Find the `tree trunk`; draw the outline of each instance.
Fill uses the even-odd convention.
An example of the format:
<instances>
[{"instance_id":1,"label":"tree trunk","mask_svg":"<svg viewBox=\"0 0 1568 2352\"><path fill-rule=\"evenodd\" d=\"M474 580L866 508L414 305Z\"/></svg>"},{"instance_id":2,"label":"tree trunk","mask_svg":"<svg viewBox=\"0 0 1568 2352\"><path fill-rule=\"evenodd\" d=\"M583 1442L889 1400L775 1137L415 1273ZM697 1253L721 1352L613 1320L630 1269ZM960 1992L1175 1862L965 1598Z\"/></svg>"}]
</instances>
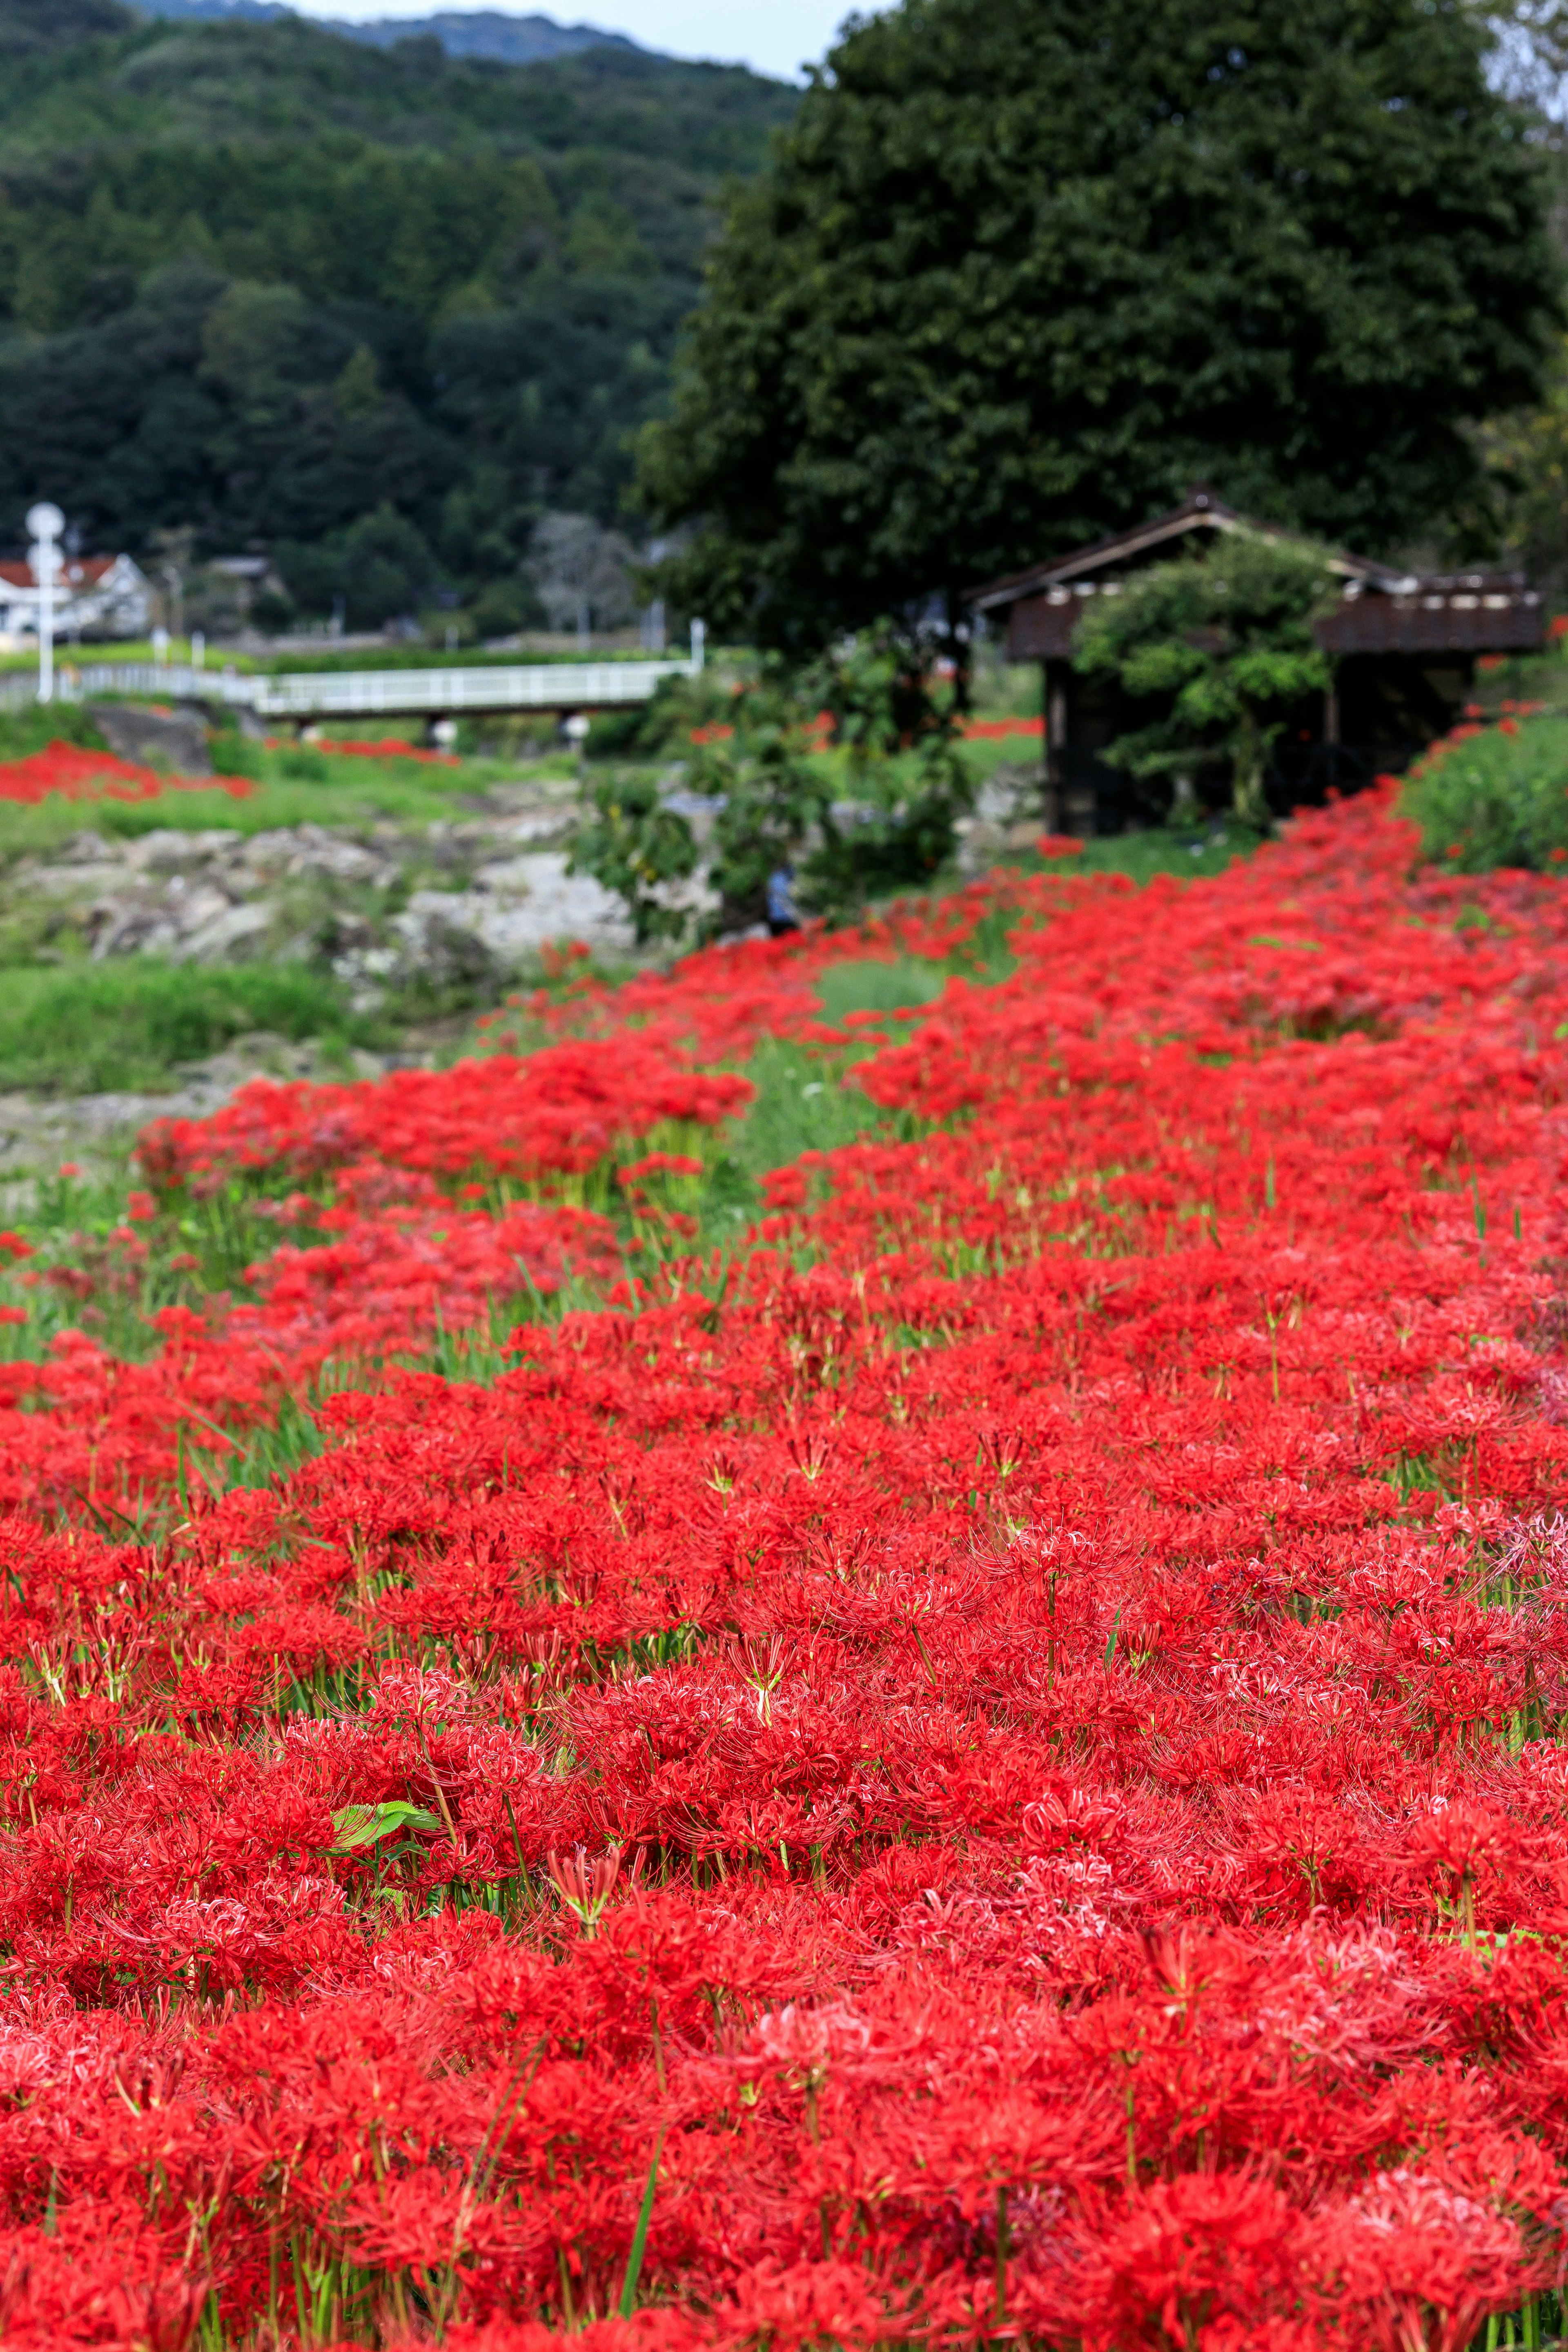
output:
<instances>
[{"instance_id":1,"label":"tree trunk","mask_svg":"<svg viewBox=\"0 0 1568 2352\"><path fill-rule=\"evenodd\" d=\"M1264 791L1267 741L1252 713L1245 712L1238 724L1233 750L1233 803L1237 817L1263 835L1271 831L1271 819Z\"/></svg>"}]
</instances>

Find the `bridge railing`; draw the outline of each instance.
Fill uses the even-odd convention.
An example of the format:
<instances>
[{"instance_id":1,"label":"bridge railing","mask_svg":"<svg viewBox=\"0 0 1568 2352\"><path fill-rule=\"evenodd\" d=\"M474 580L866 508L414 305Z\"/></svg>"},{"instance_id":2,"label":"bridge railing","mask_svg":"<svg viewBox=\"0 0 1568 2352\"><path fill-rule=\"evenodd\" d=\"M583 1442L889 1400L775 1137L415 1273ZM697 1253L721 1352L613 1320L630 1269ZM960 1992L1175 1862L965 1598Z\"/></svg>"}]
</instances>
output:
<instances>
[{"instance_id":1,"label":"bridge railing","mask_svg":"<svg viewBox=\"0 0 1568 2352\"><path fill-rule=\"evenodd\" d=\"M261 718L300 719L403 714L439 716L475 711L547 709L570 711L627 706L649 699L665 678L692 676L700 665L689 660L641 661L262 675L170 664L91 664L64 667L57 674L56 698L74 702L109 695L247 707ZM37 688L32 673L0 679L0 704L16 709L33 701Z\"/></svg>"},{"instance_id":2,"label":"bridge railing","mask_svg":"<svg viewBox=\"0 0 1568 2352\"><path fill-rule=\"evenodd\" d=\"M649 698L665 678L692 675L692 665L685 660L498 667L453 667L423 671L376 671L289 675L257 679L252 706L261 717L337 717L412 711L457 715L469 710L571 709L626 706Z\"/></svg>"}]
</instances>

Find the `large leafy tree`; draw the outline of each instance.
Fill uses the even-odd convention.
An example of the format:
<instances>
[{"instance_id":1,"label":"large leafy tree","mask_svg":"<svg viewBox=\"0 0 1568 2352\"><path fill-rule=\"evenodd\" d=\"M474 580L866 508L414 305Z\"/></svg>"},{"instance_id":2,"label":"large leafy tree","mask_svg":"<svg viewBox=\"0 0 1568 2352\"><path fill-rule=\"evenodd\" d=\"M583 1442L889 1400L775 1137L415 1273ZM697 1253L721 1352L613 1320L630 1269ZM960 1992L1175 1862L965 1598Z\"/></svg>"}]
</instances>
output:
<instances>
[{"instance_id":1,"label":"large leafy tree","mask_svg":"<svg viewBox=\"0 0 1568 2352\"><path fill-rule=\"evenodd\" d=\"M712 620L796 644L1018 564L1156 510L1205 478L1237 505L1373 548L1426 527L1462 495L1477 463L1465 424L1533 396L1557 304L1542 171L1521 114L1488 88L1485 26L1456 0L1101 0L908 1L850 29L818 71L764 178L732 199L669 419L645 435L641 482L654 511L695 531L673 585Z\"/></svg>"}]
</instances>

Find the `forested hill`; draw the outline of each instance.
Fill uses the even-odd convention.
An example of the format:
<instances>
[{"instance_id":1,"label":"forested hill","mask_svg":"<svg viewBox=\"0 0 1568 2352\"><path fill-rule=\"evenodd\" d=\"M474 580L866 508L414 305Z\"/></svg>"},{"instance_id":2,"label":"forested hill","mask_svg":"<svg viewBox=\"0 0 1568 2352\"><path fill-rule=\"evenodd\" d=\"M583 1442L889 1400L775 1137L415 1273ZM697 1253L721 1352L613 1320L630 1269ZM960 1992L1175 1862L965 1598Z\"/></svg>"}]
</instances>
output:
<instances>
[{"instance_id":1,"label":"forested hill","mask_svg":"<svg viewBox=\"0 0 1568 2352\"><path fill-rule=\"evenodd\" d=\"M384 47L420 35L436 35L448 54L525 64L607 43L623 47L639 47L626 37L584 25L567 26L538 13L521 16L510 11L458 6L425 18L315 19L347 38ZM211 21L270 21L297 13L279 0L133 0L137 13L144 16Z\"/></svg>"},{"instance_id":2,"label":"forested hill","mask_svg":"<svg viewBox=\"0 0 1568 2352\"><path fill-rule=\"evenodd\" d=\"M610 45L523 68L448 57L433 37L374 49L303 22L142 23L111 0L0 0L0 541L15 542L29 499L50 495L92 544L145 548L158 532L193 525L208 552L261 544L285 551L307 604L347 592L373 518L380 564L437 574L464 591L510 572L542 507L613 514L627 475L627 436L660 401L678 325L694 300L713 195L727 177L755 170L795 93L741 69L689 65Z\"/></svg>"}]
</instances>

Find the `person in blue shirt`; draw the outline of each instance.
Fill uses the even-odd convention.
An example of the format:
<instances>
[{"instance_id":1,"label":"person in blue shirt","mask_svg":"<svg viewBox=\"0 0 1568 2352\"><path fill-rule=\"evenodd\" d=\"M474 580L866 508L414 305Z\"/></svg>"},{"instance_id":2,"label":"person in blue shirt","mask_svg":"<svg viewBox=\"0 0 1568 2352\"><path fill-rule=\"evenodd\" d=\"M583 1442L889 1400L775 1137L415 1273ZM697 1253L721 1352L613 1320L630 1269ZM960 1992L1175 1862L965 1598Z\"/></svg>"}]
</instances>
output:
<instances>
[{"instance_id":1,"label":"person in blue shirt","mask_svg":"<svg viewBox=\"0 0 1568 2352\"><path fill-rule=\"evenodd\" d=\"M801 929L801 919L793 897L795 877L793 867L781 866L769 874L766 886L766 919L770 935L778 937Z\"/></svg>"}]
</instances>

